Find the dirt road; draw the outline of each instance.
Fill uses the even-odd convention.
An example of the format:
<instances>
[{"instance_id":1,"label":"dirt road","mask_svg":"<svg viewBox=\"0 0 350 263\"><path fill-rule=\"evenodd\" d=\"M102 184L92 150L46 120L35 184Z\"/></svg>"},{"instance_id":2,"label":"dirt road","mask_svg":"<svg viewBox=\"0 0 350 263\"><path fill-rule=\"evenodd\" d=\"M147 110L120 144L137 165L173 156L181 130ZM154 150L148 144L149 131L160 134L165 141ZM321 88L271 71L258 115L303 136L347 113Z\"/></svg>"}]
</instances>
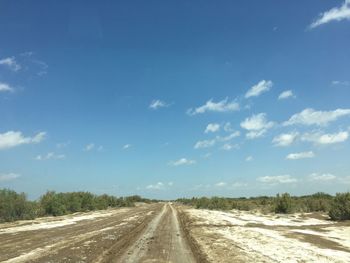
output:
<instances>
[{"instance_id":1,"label":"dirt road","mask_svg":"<svg viewBox=\"0 0 350 263\"><path fill-rule=\"evenodd\" d=\"M111 262L196 262L194 255L180 226L176 210L171 203L160 203L158 204L144 205L133 208L126 208L95 212L52 218L43 218L31 221L24 221L0 225L0 262Z\"/></svg>"}]
</instances>

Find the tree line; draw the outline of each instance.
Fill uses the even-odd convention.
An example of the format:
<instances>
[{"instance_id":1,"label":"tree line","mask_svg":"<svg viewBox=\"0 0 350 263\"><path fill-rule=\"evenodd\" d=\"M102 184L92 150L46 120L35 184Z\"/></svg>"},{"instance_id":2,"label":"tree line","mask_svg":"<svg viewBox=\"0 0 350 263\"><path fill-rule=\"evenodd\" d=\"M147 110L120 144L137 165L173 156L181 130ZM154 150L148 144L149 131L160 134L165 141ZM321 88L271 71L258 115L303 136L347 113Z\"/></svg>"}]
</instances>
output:
<instances>
[{"instance_id":1,"label":"tree line","mask_svg":"<svg viewBox=\"0 0 350 263\"><path fill-rule=\"evenodd\" d=\"M54 191L48 191L36 201L29 201L25 193L18 193L12 190L6 189L0 189L0 222L6 222L10 221L32 219L43 216L58 216L78 212L83 212L106 209L112 207L130 207L134 206L135 202L150 202L150 200L142 198L139 196L117 197L105 194L101 195L96 195L89 192L76 192L58 193Z\"/></svg>"},{"instance_id":2,"label":"tree line","mask_svg":"<svg viewBox=\"0 0 350 263\"><path fill-rule=\"evenodd\" d=\"M328 213L328 214L332 220L350 220L350 192L342 193L338 193L334 196L325 193L319 192L311 195L299 196L292 196L288 193L278 194L274 197L268 196L264 196L245 198L246 197L236 198L213 197L209 198L205 197L195 198L181 198L176 201L198 208L216 210L230 210L234 209L247 211L250 210L258 210L264 213L272 212L279 213L310 212L318 212L320 211Z\"/></svg>"}]
</instances>

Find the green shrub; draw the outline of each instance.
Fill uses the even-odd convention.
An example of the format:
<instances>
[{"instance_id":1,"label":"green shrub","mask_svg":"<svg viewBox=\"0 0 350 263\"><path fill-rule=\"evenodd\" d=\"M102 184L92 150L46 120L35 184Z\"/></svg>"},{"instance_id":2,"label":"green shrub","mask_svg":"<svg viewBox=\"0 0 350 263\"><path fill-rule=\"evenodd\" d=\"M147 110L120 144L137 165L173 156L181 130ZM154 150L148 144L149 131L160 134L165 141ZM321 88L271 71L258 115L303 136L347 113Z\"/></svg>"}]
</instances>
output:
<instances>
[{"instance_id":1,"label":"green shrub","mask_svg":"<svg viewBox=\"0 0 350 263\"><path fill-rule=\"evenodd\" d=\"M329 212L329 215L332 220L350 220L350 192L346 192L348 193L337 193L336 196L333 201Z\"/></svg>"},{"instance_id":2,"label":"green shrub","mask_svg":"<svg viewBox=\"0 0 350 263\"><path fill-rule=\"evenodd\" d=\"M0 222L9 221L19 220L24 219L31 219L36 217L38 212L37 204L34 202L28 201L24 193L19 194L14 191L6 189L0 189Z\"/></svg>"},{"instance_id":3,"label":"green shrub","mask_svg":"<svg viewBox=\"0 0 350 263\"><path fill-rule=\"evenodd\" d=\"M292 211L292 200L289 194L287 193L285 193L280 196L278 193L275 200L275 213L291 213Z\"/></svg>"}]
</instances>

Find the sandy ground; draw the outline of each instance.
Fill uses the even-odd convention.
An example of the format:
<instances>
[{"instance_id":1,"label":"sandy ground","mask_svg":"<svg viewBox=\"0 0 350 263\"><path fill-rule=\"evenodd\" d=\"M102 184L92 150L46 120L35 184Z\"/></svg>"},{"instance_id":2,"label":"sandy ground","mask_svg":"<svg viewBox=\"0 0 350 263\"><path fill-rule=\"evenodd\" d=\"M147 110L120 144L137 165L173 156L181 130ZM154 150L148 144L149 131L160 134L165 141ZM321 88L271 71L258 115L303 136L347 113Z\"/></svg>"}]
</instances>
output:
<instances>
[{"instance_id":1,"label":"sandy ground","mask_svg":"<svg viewBox=\"0 0 350 263\"><path fill-rule=\"evenodd\" d=\"M0 224L0 262L43 262L47 263L62 262L92 262L96 263L113 262L131 263L138 262L199 263L215 262L350 262L350 222L336 223L328 220L326 216L321 214L265 215L255 212L230 211L226 212L195 209L171 203L158 203L156 204L141 204L133 208L125 208L74 214L60 217L49 217L11 223Z\"/></svg>"},{"instance_id":2,"label":"sandy ground","mask_svg":"<svg viewBox=\"0 0 350 263\"><path fill-rule=\"evenodd\" d=\"M183 209L181 213L183 214L187 221L187 226L189 233L193 240L205 255L208 261L213 262L350 262L350 223L337 223L327 220L327 216L321 214L267 215L256 213L237 211L226 212L197 209Z\"/></svg>"},{"instance_id":3,"label":"sandy ground","mask_svg":"<svg viewBox=\"0 0 350 263\"><path fill-rule=\"evenodd\" d=\"M27 221L22 221L0 225L0 262L95 262L197 262L180 226L176 209L169 203L146 204L131 208L126 208L78 214L59 217L50 217Z\"/></svg>"}]
</instances>

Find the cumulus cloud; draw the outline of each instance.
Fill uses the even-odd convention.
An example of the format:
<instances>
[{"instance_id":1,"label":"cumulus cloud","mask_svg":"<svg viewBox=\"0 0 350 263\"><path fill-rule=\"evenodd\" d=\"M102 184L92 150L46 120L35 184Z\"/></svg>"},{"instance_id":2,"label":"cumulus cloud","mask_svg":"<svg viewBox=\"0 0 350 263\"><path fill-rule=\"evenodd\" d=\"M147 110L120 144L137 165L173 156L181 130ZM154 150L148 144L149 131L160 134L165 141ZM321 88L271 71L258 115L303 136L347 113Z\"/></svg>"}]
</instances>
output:
<instances>
[{"instance_id":1,"label":"cumulus cloud","mask_svg":"<svg viewBox=\"0 0 350 263\"><path fill-rule=\"evenodd\" d=\"M296 183L297 181L297 179L289 175L280 175L276 176L266 176L257 178L257 181L264 183L273 185L278 184L283 184Z\"/></svg>"},{"instance_id":2,"label":"cumulus cloud","mask_svg":"<svg viewBox=\"0 0 350 263\"><path fill-rule=\"evenodd\" d=\"M310 181L331 181L336 179L337 177L335 175L327 173L323 174L313 173L308 176L308 177Z\"/></svg>"},{"instance_id":3,"label":"cumulus cloud","mask_svg":"<svg viewBox=\"0 0 350 263\"><path fill-rule=\"evenodd\" d=\"M261 80L259 83L253 86L249 89L245 95L245 98L256 97L265 92L269 91L270 89L273 85L272 81Z\"/></svg>"},{"instance_id":4,"label":"cumulus cloud","mask_svg":"<svg viewBox=\"0 0 350 263\"><path fill-rule=\"evenodd\" d=\"M242 122L241 122L240 126L245 129L249 131L248 132L245 136L249 139L253 139L261 137L267 132L267 130L273 127L274 123L270 121L268 121L265 113L260 113L258 114L250 116L252 117L247 118Z\"/></svg>"},{"instance_id":5,"label":"cumulus cloud","mask_svg":"<svg viewBox=\"0 0 350 263\"><path fill-rule=\"evenodd\" d=\"M161 182L156 182L158 183L148 185L147 184L146 189L153 190L163 190L169 187L172 187L174 183L172 182L165 183Z\"/></svg>"},{"instance_id":6,"label":"cumulus cloud","mask_svg":"<svg viewBox=\"0 0 350 263\"><path fill-rule=\"evenodd\" d=\"M248 162L253 161L253 157L251 156L247 156L245 160L246 161Z\"/></svg>"},{"instance_id":7,"label":"cumulus cloud","mask_svg":"<svg viewBox=\"0 0 350 263\"><path fill-rule=\"evenodd\" d=\"M21 69L21 65L16 62L15 57L6 57L8 58L4 58L0 60L0 65L2 65L6 66L11 70L16 72L17 71Z\"/></svg>"},{"instance_id":8,"label":"cumulus cloud","mask_svg":"<svg viewBox=\"0 0 350 263\"><path fill-rule=\"evenodd\" d=\"M25 144L34 144L39 143L43 140L45 139L46 133L47 132L40 132L35 135L36 136L31 137L27 137L23 136L22 132L18 131L10 131L0 134L0 150L8 149L11 148Z\"/></svg>"},{"instance_id":9,"label":"cumulus cloud","mask_svg":"<svg viewBox=\"0 0 350 263\"><path fill-rule=\"evenodd\" d=\"M184 158L180 158L179 160L173 161L169 163L169 165L174 166L190 165L192 165L196 163L196 161L195 160L191 160Z\"/></svg>"},{"instance_id":10,"label":"cumulus cloud","mask_svg":"<svg viewBox=\"0 0 350 263\"><path fill-rule=\"evenodd\" d=\"M286 158L286 159L293 160L303 159L307 158L311 158L315 157L315 155L312 151L308 151L306 152L292 153L287 155Z\"/></svg>"},{"instance_id":11,"label":"cumulus cloud","mask_svg":"<svg viewBox=\"0 0 350 263\"><path fill-rule=\"evenodd\" d=\"M206 128L205 131L205 133L209 133L212 132L212 133L216 132L220 130L220 124L214 123L209 123Z\"/></svg>"},{"instance_id":12,"label":"cumulus cloud","mask_svg":"<svg viewBox=\"0 0 350 263\"><path fill-rule=\"evenodd\" d=\"M208 148L211 147L215 145L216 141L214 139L212 140L206 140L198 141L194 146L195 150L196 149Z\"/></svg>"},{"instance_id":13,"label":"cumulus cloud","mask_svg":"<svg viewBox=\"0 0 350 263\"><path fill-rule=\"evenodd\" d=\"M0 92L13 92L14 90L14 88L10 86L10 85L6 83L0 82Z\"/></svg>"},{"instance_id":14,"label":"cumulus cloud","mask_svg":"<svg viewBox=\"0 0 350 263\"><path fill-rule=\"evenodd\" d=\"M277 136L274 137L272 141L275 146L279 146L283 147L291 145L297 138L299 134L298 132L290 132L292 133L287 133L281 134Z\"/></svg>"},{"instance_id":15,"label":"cumulus cloud","mask_svg":"<svg viewBox=\"0 0 350 263\"><path fill-rule=\"evenodd\" d=\"M237 102L233 101L229 102L227 97L226 99L222 100L218 102L214 102L212 99L208 101L203 105L194 109L190 109L186 112L190 115L202 114L208 112L223 112L238 111L239 109L239 105Z\"/></svg>"},{"instance_id":16,"label":"cumulus cloud","mask_svg":"<svg viewBox=\"0 0 350 263\"><path fill-rule=\"evenodd\" d=\"M292 115L290 119L282 124L285 126L293 125L297 124L306 125L310 126L311 125L325 126L331 122L335 121L341 117L350 115L350 109L338 109L331 111L315 111L315 110L311 108L307 108L302 111L302 112Z\"/></svg>"},{"instance_id":17,"label":"cumulus cloud","mask_svg":"<svg viewBox=\"0 0 350 263\"><path fill-rule=\"evenodd\" d=\"M93 143L89 143L91 144L86 145L84 149L86 151L91 151L95 148L95 144Z\"/></svg>"},{"instance_id":18,"label":"cumulus cloud","mask_svg":"<svg viewBox=\"0 0 350 263\"><path fill-rule=\"evenodd\" d=\"M343 81L337 80L333 80L331 83L331 85L336 86L350 86L350 81Z\"/></svg>"},{"instance_id":19,"label":"cumulus cloud","mask_svg":"<svg viewBox=\"0 0 350 263\"><path fill-rule=\"evenodd\" d=\"M311 142L315 144L324 145L338 143L343 142L347 140L349 136L349 132L345 131L341 131L337 133L330 133L326 134L319 132L304 133L300 140L304 141Z\"/></svg>"},{"instance_id":20,"label":"cumulus cloud","mask_svg":"<svg viewBox=\"0 0 350 263\"><path fill-rule=\"evenodd\" d=\"M0 174L0 182L9 181L14 180L20 177L20 175L15 173L9 173L5 174Z\"/></svg>"},{"instance_id":21,"label":"cumulus cloud","mask_svg":"<svg viewBox=\"0 0 350 263\"><path fill-rule=\"evenodd\" d=\"M223 187L227 185L227 183L225 182L219 182L214 185L217 187Z\"/></svg>"},{"instance_id":22,"label":"cumulus cloud","mask_svg":"<svg viewBox=\"0 0 350 263\"><path fill-rule=\"evenodd\" d=\"M315 28L319 26L333 21L350 20L350 0L345 0L343 4L339 7L335 7L325 12L320 14L319 17L308 27L311 29Z\"/></svg>"},{"instance_id":23,"label":"cumulus cloud","mask_svg":"<svg viewBox=\"0 0 350 263\"><path fill-rule=\"evenodd\" d=\"M281 100L289 98L295 98L295 95L294 95L292 90L285 90L287 91L283 91L278 97L278 100Z\"/></svg>"},{"instance_id":24,"label":"cumulus cloud","mask_svg":"<svg viewBox=\"0 0 350 263\"><path fill-rule=\"evenodd\" d=\"M65 159L66 156L63 154L57 154L53 152L51 152L44 155L37 155L35 159L40 161L43 160L48 160L52 159L57 160Z\"/></svg>"},{"instance_id":25,"label":"cumulus cloud","mask_svg":"<svg viewBox=\"0 0 350 263\"><path fill-rule=\"evenodd\" d=\"M229 151L233 149L237 149L239 148L238 145L233 145L229 143L224 144L221 148L222 150Z\"/></svg>"},{"instance_id":26,"label":"cumulus cloud","mask_svg":"<svg viewBox=\"0 0 350 263\"><path fill-rule=\"evenodd\" d=\"M235 131L234 130L232 127L230 122L226 122L228 123L225 123L223 127L224 131L229 132Z\"/></svg>"},{"instance_id":27,"label":"cumulus cloud","mask_svg":"<svg viewBox=\"0 0 350 263\"><path fill-rule=\"evenodd\" d=\"M157 184L151 184L147 186L146 185L146 189L157 190L159 190L164 188L164 183L160 182L155 183Z\"/></svg>"},{"instance_id":28,"label":"cumulus cloud","mask_svg":"<svg viewBox=\"0 0 350 263\"><path fill-rule=\"evenodd\" d=\"M222 142L229 141L235 138L240 136L240 132L238 131L234 131L236 132L233 132L230 134L226 136L218 136L216 137L216 141Z\"/></svg>"},{"instance_id":29,"label":"cumulus cloud","mask_svg":"<svg viewBox=\"0 0 350 263\"><path fill-rule=\"evenodd\" d=\"M127 144L123 145L122 149L125 150L129 149L130 147L131 149L131 144Z\"/></svg>"},{"instance_id":30,"label":"cumulus cloud","mask_svg":"<svg viewBox=\"0 0 350 263\"><path fill-rule=\"evenodd\" d=\"M170 105L165 102L157 99L158 100L154 100L150 103L149 108L155 110L159 109L160 108L168 107Z\"/></svg>"}]
</instances>

